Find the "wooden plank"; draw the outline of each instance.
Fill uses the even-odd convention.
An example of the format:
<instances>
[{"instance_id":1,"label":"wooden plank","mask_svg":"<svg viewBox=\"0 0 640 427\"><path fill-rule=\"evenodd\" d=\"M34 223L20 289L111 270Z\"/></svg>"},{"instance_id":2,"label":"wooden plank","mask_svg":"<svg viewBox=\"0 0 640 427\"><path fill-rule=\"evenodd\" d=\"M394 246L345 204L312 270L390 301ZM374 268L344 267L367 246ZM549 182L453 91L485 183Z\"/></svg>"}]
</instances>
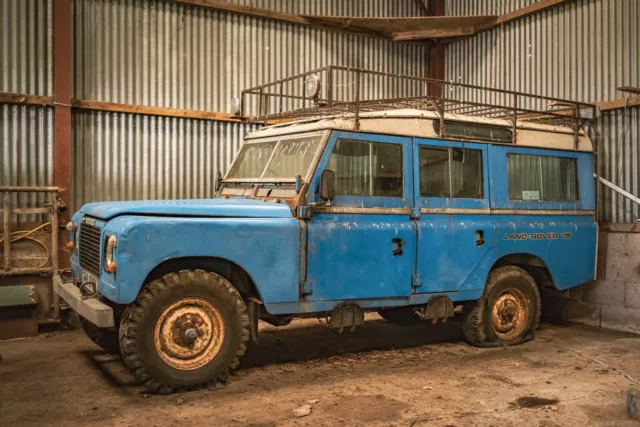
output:
<instances>
[{"instance_id":1,"label":"wooden plank","mask_svg":"<svg viewBox=\"0 0 640 427\"><path fill-rule=\"evenodd\" d=\"M625 98L609 101L597 102L596 104L601 111L605 111L618 109L631 107L640 106L640 96L636 96L638 97L633 97Z\"/></svg>"},{"instance_id":2,"label":"wooden plank","mask_svg":"<svg viewBox=\"0 0 640 427\"><path fill-rule=\"evenodd\" d=\"M637 95L640 95L640 88L636 87L627 86L617 87L618 92L619 91L629 93Z\"/></svg>"},{"instance_id":3,"label":"wooden plank","mask_svg":"<svg viewBox=\"0 0 640 427\"><path fill-rule=\"evenodd\" d=\"M0 92L0 104L22 104L27 105L48 106L52 106L54 102L53 97L47 96L38 96L18 93Z\"/></svg>"},{"instance_id":4,"label":"wooden plank","mask_svg":"<svg viewBox=\"0 0 640 427\"><path fill-rule=\"evenodd\" d=\"M468 35L473 35L475 31L474 27L455 27L457 28L441 29L428 29L395 33L394 33L391 40L397 41L416 40L430 38L441 38L456 37Z\"/></svg>"},{"instance_id":5,"label":"wooden plank","mask_svg":"<svg viewBox=\"0 0 640 427\"><path fill-rule=\"evenodd\" d=\"M533 14L570 2L575 0L541 0L530 5L526 7L510 12L499 17L497 24L501 24L509 22Z\"/></svg>"},{"instance_id":6,"label":"wooden plank","mask_svg":"<svg viewBox=\"0 0 640 427\"><path fill-rule=\"evenodd\" d=\"M505 14L499 17L498 18L495 23L489 23L476 27L476 33L493 28L498 26L539 12L574 1L575 0L541 0L530 5Z\"/></svg>"},{"instance_id":7,"label":"wooden plank","mask_svg":"<svg viewBox=\"0 0 640 427\"><path fill-rule=\"evenodd\" d=\"M320 29L352 34L360 35L377 38L389 39L389 37L370 30L353 27L344 27L328 25L320 21L317 21L311 17L288 13L280 12L222 1L212 0L174 0L176 3L213 9L222 11L284 22L312 27Z\"/></svg>"},{"instance_id":8,"label":"wooden plank","mask_svg":"<svg viewBox=\"0 0 640 427\"><path fill-rule=\"evenodd\" d=\"M236 122L242 121L228 113L190 110L160 107L133 105L90 100L84 100L72 99L72 106L79 109L128 113L159 116L221 121Z\"/></svg>"}]
</instances>

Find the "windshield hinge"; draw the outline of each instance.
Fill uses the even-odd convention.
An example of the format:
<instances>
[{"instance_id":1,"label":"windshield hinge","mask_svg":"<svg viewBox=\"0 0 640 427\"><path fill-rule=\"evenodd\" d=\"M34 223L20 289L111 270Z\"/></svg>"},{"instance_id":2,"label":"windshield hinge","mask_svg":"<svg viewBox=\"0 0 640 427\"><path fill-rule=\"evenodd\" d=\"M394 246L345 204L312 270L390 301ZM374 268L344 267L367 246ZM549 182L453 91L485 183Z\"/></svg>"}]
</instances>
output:
<instances>
[{"instance_id":1,"label":"windshield hinge","mask_svg":"<svg viewBox=\"0 0 640 427\"><path fill-rule=\"evenodd\" d=\"M311 219L313 214L312 209L310 206L299 206L298 211L298 217L301 219Z\"/></svg>"}]
</instances>

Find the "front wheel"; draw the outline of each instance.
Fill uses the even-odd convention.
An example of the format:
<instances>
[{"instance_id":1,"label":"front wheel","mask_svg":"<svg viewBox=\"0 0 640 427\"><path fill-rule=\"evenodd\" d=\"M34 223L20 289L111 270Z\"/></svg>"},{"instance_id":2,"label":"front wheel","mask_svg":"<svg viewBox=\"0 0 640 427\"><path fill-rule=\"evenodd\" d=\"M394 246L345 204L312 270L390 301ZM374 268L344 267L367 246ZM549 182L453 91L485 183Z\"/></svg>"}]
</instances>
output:
<instances>
[{"instance_id":1,"label":"front wheel","mask_svg":"<svg viewBox=\"0 0 640 427\"><path fill-rule=\"evenodd\" d=\"M171 273L146 285L140 293L134 304L125 310L120 329L120 345L123 359L139 381L151 390L165 393L177 388L188 388L225 379L239 364L239 360L245 352L249 334L249 319L246 306L237 290L223 277L215 273L201 270L183 270L177 273Z\"/></svg>"},{"instance_id":2,"label":"front wheel","mask_svg":"<svg viewBox=\"0 0 640 427\"><path fill-rule=\"evenodd\" d=\"M532 338L540 320L541 302L538 288L532 276L521 268L514 266L502 266L490 272L483 296L477 301L466 306L464 310L463 332L466 342L479 347L502 346L519 344Z\"/></svg>"}]
</instances>

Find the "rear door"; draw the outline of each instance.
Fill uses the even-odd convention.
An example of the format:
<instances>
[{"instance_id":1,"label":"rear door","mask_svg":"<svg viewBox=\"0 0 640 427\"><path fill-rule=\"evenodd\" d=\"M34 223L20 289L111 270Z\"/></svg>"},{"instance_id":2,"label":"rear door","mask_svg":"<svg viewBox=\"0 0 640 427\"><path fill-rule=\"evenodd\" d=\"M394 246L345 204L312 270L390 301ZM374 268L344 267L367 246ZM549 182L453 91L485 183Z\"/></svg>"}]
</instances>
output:
<instances>
[{"instance_id":1,"label":"rear door","mask_svg":"<svg viewBox=\"0 0 640 427\"><path fill-rule=\"evenodd\" d=\"M418 233L417 246L416 279L416 293L448 292L462 290L467 279L492 246L494 232L489 213L489 181L488 176L487 145L416 138L414 142L414 157L415 161L414 188L416 208L420 210L420 217L416 220Z\"/></svg>"},{"instance_id":2,"label":"rear door","mask_svg":"<svg viewBox=\"0 0 640 427\"><path fill-rule=\"evenodd\" d=\"M410 218L413 195L411 138L344 132L335 132L330 139L326 151L321 160L308 197L309 202L317 201L317 191L321 172L326 169L334 171L336 176L335 195L329 206L315 208L312 219L308 223L307 288L312 293L305 298L311 300L380 299L410 296L416 250L416 233L415 224Z\"/></svg>"}]
</instances>

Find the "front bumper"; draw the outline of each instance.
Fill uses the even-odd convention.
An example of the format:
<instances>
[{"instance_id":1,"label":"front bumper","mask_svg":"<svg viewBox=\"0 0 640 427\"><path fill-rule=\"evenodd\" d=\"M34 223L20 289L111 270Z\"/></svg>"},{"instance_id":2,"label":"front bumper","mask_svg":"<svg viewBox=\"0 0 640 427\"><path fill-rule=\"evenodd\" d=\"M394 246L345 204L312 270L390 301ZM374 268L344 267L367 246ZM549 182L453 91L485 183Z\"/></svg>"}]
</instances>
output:
<instances>
[{"instance_id":1,"label":"front bumper","mask_svg":"<svg viewBox=\"0 0 640 427\"><path fill-rule=\"evenodd\" d=\"M90 298L84 299L78 287L72 282L63 282L60 276L53 276L53 286L54 292L58 294L70 307L80 315L94 324L99 327L111 327L115 326L114 313L112 308L95 298Z\"/></svg>"}]
</instances>

